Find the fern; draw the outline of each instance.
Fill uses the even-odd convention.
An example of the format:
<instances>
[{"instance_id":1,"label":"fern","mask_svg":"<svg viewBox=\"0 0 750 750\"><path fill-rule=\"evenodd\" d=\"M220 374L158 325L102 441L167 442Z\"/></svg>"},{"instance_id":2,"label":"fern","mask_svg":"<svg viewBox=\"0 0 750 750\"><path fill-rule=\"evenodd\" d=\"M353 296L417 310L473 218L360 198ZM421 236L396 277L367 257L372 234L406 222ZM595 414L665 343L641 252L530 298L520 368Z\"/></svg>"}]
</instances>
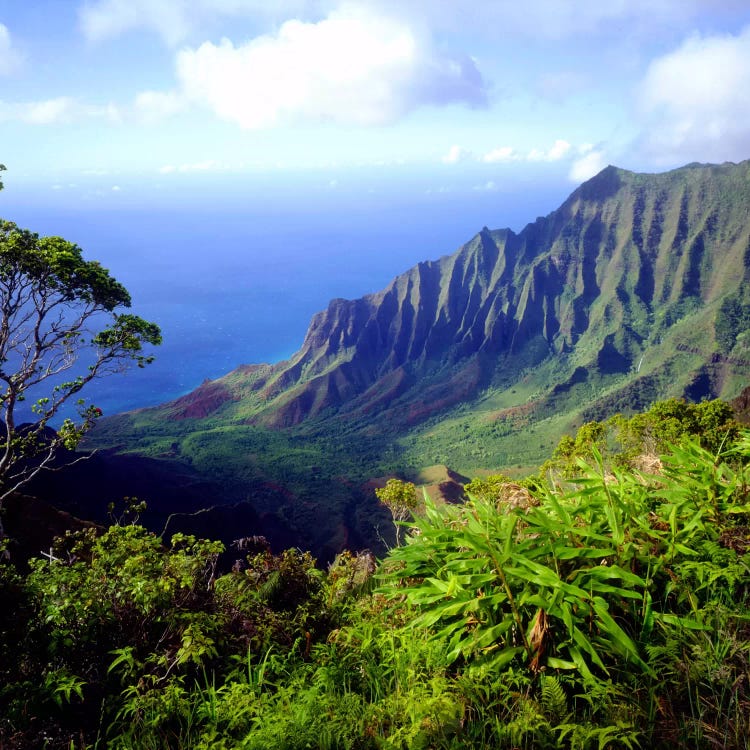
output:
<instances>
[{"instance_id":1,"label":"fern","mask_svg":"<svg viewBox=\"0 0 750 750\"><path fill-rule=\"evenodd\" d=\"M559 722L563 720L567 714L567 699L563 688L558 678L553 675L543 675L541 679L541 689L540 704L545 716L552 721Z\"/></svg>"}]
</instances>

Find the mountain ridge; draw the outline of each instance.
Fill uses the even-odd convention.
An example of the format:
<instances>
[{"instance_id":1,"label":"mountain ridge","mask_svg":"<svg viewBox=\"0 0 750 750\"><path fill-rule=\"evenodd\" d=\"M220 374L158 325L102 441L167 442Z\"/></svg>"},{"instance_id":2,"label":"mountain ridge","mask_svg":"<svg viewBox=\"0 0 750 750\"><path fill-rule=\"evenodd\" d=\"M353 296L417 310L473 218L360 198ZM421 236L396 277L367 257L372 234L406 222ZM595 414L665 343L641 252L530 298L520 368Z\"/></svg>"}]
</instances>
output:
<instances>
[{"instance_id":1,"label":"mountain ridge","mask_svg":"<svg viewBox=\"0 0 750 750\"><path fill-rule=\"evenodd\" d=\"M353 300L335 299L313 317L300 349L289 360L273 365L244 366L163 407L170 418L205 416L234 405L237 419L274 428L292 427L336 412L366 414L386 410L427 375L454 389L467 377L470 387L460 388L455 397L435 398L435 409L422 408L424 417L474 395L497 380L498 364L532 366L552 356L572 356L571 377L580 366L604 376L627 373L644 354L644 347L696 308L711 306L727 294L738 293L750 270L750 228L736 214L750 205L750 161L734 165L690 165L661 174L645 175L609 166L574 190L558 209L526 225L520 232L484 228L453 254L420 263L393 279L384 289ZM716 380L705 395L719 395L724 386ZM200 403L200 412L185 408L190 400ZM596 351L583 352L596 339L602 340Z\"/></svg>"}]
</instances>

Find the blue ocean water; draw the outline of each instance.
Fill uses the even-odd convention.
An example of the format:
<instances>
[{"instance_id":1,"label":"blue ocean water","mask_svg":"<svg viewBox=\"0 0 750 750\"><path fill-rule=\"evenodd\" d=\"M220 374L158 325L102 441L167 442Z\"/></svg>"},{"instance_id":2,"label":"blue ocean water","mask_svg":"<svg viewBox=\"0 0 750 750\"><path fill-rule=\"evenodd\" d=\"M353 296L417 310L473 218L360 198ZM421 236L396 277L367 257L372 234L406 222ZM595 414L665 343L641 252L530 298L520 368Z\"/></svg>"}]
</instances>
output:
<instances>
[{"instance_id":1,"label":"blue ocean water","mask_svg":"<svg viewBox=\"0 0 750 750\"><path fill-rule=\"evenodd\" d=\"M556 207L568 186L557 184L525 195L467 192L462 195L425 193L345 194L321 197L311 190L308 194L243 197L234 192L232 199L175 202L142 200L101 206L93 202L41 203L3 195L2 216L43 235L57 234L82 246L86 258L99 260L132 293L132 312L160 324L165 342L155 350L156 361L147 367L104 378L88 386L85 395L109 414L162 403L194 389L205 379L217 378L241 364L281 361L300 347L312 315L336 297L353 298L378 290L415 263L452 253L484 226L521 228L527 221Z\"/></svg>"}]
</instances>

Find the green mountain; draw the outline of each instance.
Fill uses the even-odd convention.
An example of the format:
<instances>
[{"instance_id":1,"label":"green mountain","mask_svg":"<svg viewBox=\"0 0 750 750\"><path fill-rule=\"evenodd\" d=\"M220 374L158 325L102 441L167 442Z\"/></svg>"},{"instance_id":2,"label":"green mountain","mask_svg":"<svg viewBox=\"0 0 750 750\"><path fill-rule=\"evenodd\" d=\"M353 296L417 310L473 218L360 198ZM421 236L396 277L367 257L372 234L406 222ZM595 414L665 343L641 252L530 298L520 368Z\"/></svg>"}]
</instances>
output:
<instances>
[{"instance_id":1,"label":"green mountain","mask_svg":"<svg viewBox=\"0 0 750 750\"><path fill-rule=\"evenodd\" d=\"M739 165L690 166L664 174L644 175L609 167L576 190L560 208L519 232L485 229L453 255L417 265L379 292L354 301L337 299L313 318L301 348L290 360L271 366L245 366L160 409L166 419L217 416L281 429L319 418L377 420L385 415L391 426L408 427L457 403L474 400L488 388L506 386L524 370L553 360L558 377L549 381L551 396L591 378L604 382L614 376L629 394L635 385L656 396L666 370L673 391L699 396L733 393L747 370L741 359L748 346L742 338L748 315L747 279L750 272L750 161Z\"/></svg>"},{"instance_id":2,"label":"green mountain","mask_svg":"<svg viewBox=\"0 0 750 750\"><path fill-rule=\"evenodd\" d=\"M357 521L363 505L362 482L371 476L443 463L465 474L533 465L548 455L562 433L586 420L646 407L655 400L678 395L693 399L736 396L750 377L750 163L689 166L662 174L637 174L610 166L574 191L559 208L520 231L485 229L453 254L420 264L394 279L385 289L357 300L336 299L313 318L302 346L292 358L274 365L246 365L168 404L106 420L93 437L95 444L191 464L191 469L222 484L231 496L244 496L261 513L271 513L296 529L318 523L322 507L337 520L319 531L347 544L353 535L368 538L372 507ZM297 515L306 502L312 510L294 521L283 515L293 506Z\"/></svg>"}]
</instances>

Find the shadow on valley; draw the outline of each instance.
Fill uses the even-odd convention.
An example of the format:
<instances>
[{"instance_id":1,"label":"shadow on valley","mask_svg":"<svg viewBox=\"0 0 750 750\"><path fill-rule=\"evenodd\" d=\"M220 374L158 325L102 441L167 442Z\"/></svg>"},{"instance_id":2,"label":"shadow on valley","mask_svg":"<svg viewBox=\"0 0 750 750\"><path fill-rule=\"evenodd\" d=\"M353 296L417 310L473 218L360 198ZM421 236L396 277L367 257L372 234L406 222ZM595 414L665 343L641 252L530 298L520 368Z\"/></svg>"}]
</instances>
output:
<instances>
[{"instance_id":1,"label":"shadow on valley","mask_svg":"<svg viewBox=\"0 0 750 750\"><path fill-rule=\"evenodd\" d=\"M168 540L172 534L179 532L222 541L228 551L225 555L230 565L233 561L231 547L233 540L256 535L267 537L274 551L295 547L311 551L320 564L328 564L341 549L371 549L381 555L385 550L383 539L389 540L393 533L389 515L377 503L372 490L341 479L331 479L315 475L283 485L261 479L233 483L211 478L179 460L118 454L111 449L94 454L85 460L70 464L75 454L61 455L57 470L41 473L25 488L25 492L38 498L64 513L55 523L53 514L46 512L48 533L34 538L36 545L47 545L70 524L69 515L107 526L118 518L125 498L137 498L147 504L139 519L141 524ZM29 549L30 554L38 554L40 549Z\"/></svg>"}]
</instances>

